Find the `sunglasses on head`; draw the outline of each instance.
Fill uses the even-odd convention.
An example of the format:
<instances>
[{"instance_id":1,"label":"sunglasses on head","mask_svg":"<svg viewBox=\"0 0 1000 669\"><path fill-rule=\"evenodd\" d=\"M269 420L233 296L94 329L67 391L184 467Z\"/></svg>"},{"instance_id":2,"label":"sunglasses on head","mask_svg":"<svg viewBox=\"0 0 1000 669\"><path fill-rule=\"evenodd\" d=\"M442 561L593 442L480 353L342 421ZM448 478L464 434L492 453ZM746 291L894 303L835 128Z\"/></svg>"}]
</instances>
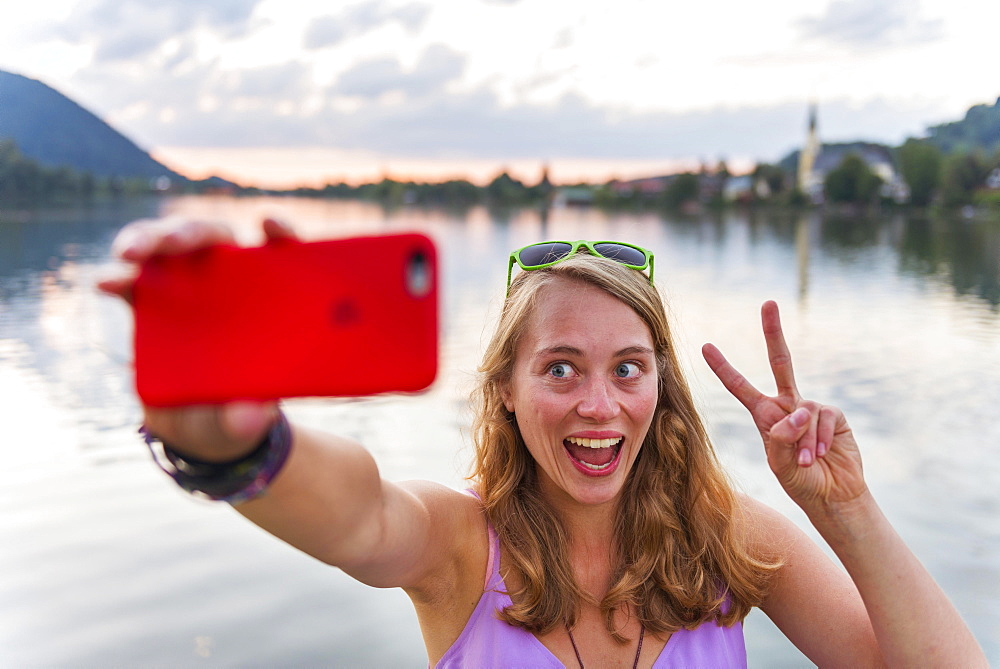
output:
<instances>
[{"instance_id":1,"label":"sunglasses on head","mask_svg":"<svg viewBox=\"0 0 1000 669\"><path fill-rule=\"evenodd\" d=\"M522 270L531 271L554 265L574 255L583 248L592 255L607 258L639 271L649 268L649 282L653 284L653 254L644 248L627 243L608 241L593 242L582 240L573 242L563 241L548 241L528 245L512 252L509 258L507 284L508 291L510 286L513 266L516 262Z\"/></svg>"}]
</instances>

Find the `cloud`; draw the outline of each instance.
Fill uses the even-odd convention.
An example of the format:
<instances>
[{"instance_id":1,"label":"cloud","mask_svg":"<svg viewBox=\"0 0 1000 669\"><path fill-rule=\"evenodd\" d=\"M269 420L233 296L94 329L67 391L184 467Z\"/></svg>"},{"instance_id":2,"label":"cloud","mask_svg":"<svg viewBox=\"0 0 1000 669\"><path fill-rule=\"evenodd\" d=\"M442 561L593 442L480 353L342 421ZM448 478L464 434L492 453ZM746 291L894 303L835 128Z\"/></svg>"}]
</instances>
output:
<instances>
[{"instance_id":1,"label":"cloud","mask_svg":"<svg viewBox=\"0 0 1000 669\"><path fill-rule=\"evenodd\" d=\"M191 107L183 110L169 123L153 118L145 119L146 135L155 135L160 146L216 146L329 147L419 158L456 157L503 160L528 157L638 159L702 158L712 160L725 156L748 156L774 160L803 142L806 107L796 104L757 108L720 108L682 114L659 112L637 113L599 107L571 94L554 104L544 107L521 104L505 107L494 92L484 88L461 94L432 94L396 102L367 97L354 112L331 107L283 116L267 105L248 107L228 103L208 112ZM844 105L823 110L824 128L834 129L833 117L843 118L838 124L856 128L859 119L871 115L872 109L853 109ZM899 111L890 116L885 109L879 117L898 131ZM381 64L388 76L398 76L398 65Z\"/></svg>"},{"instance_id":2,"label":"cloud","mask_svg":"<svg viewBox=\"0 0 1000 669\"><path fill-rule=\"evenodd\" d=\"M389 58L373 59L359 63L341 75L336 86L336 92L346 96L358 96L366 98L376 98L385 93L397 90L403 86L406 78L398 58Z\"/></svg>"},{"instance_id":3,"label":"cloud","mask_svg":"<svg viewBox=\"0 0 1000 669\"><path fill-rule=\"evenodd\" d=\"M418 32L423 26L431 10L431 6L426 4L418 3L410 3L394 10L391 14L391 18L397 21L413 33Z\"/></svg>"},{"instance_id":4,"label":"cloud","mask_svg":"<svg viewBox=\"0 0 1000 669\"><path fill-rule=\"evenodd\" d=\"M442 45L433 45L427 49L411 72L405 72L398 60L393 58L375 59L360 63L341 75L334 90L335 94L373 99L390 92L400 92L409 97L421 97L439 91L449 82L459 77L464 70L466 57Z\"/></svg>"},{"instance_id":5,"label":"cloud","mask_svg":"<svg viewBox=\"0 0 1000 669\"><path fill-rule=\"evenodd\" d=\"M50 24L48 34L76 44L89 43L94 45L94 57L97 62L112 62L138 58L154 51L166 40L200 26L206 26L226 36L235 36L245 32L257 2L237 0L176 0L166 3L150 3L139 0L88 0L76 6L68 20Z\"/></svg>"},{"instance_id":6,"label":"cloud","mask_svg":"<svg viewBox=\"0 0 1000 669\"><path fill-rule=\"evenodd\" d=\"M225 85L219 93L229 96L246 99L255 99L267 104L273 104L280 101L301 99L306 97L312 90L311 69L297 60L289 62L240 70L228 73L223 78Z\"/></svg>"},{"instance_id":7,"label":"cloud","mask_svg":"<svg viewBox=\"0 0 1000 669\"><path fill-rule=\"evenodd\" d=\"M566 49L574 45L575 39L574 30L569 26L558 31L554 39L552 47L554 49Z\"/></svg>"},{"instance_id":8,"label":"cloud","mask_svg":"<svg viewBox=\"0 0 1000 669\"><path fill-rule=\"evenodd\" d=\"M912 0L834 0L827 8L825 14L817 18L805 18L797 21L797 25L806 39L819 39L851 47L872 48L920 43L937 40L943 36L943 22L939 20L927 20L919 17L916 3Z\"/></svg>"},{"instance_id":9,"label":"cloud","mask_svg":"<svg viewBox=\"0 0 1000 669\"><path fill-rule=\"evenodd\" d=\"M500 162L519 159L688 159L749 158L774 161L802 144L806 125L805 103L789 103L766 106L729 105L683 113L640 111L598 104L570 93L549 104L511 103L486 85L467 91L458 87L467 57L443 45L433 45L409 68L393 57L363 61L347 71L326 90L315 88L311 63L294 60L266 67L222 71L217 62L189 63L172 73L142 71L113 63L78 74L77 83L92 91L104 91L101 103L110 122L144 147L323 147L425 159L466 157ZM862 105L846 102L826 101L820 107L820 131L823 141L871 139L897 143L924 130L922 119L932 116L929 102L924 106L879 100Z\"/></svg>"},{"instance_id":10,"label":"cloud","mask_svg":"<svg viewBox=\"0 0 1000 669\"><path fill-rule=\"evenodd\" d=\"M371 104L361 113L339 116L325 129L337 146L413 156L459 155L500 160L526 156L549 156L591 158L659 158L701 156L711 157L738 152L753 156L770 153L792 141L800 143L801 137L787 137L788 128L804 128L804 110L796 105L768 109L718 110L689 114L633 113L598 107L575 95L566 95L556 104L543 107L524 104L507 107L490 90L483 89L462 95L439 96L399 105Z\"/></svg>"},{"instance_id":11,"label":"cloud","mask_svg":"<svg viewBox=\"0 0 1000 669\"><path fill-rule=\"evenodd\" d=\"M805 129L805 103L706 107L686 113L643 111L596 102L570 93L546 105L531 102L558 94L558 78L571 71L547 71L505 89L493 80L470 90L463 76L471 66L468 55L439 43L425 48L415 63L391 55L354 62L331 83L316 83L331 75L328 64L349 62L336 51L317 51L296 57L285 51L276 64L249 66L221 52L209 60L195 48L206 29L236 34L261 26L253 23L253 4L180 1L163 7L142 5L135 0L88 0L80 20L64 30L82 43L98 45L104 58L73 75L74 96L144 147L321 147L364 150L416 158L467 157L501 161L527 157L639 159L750 157L772 160L801 144ZM836 0L823 15L799 26L807 34L848 43L875 45L918 34L931 23L901 11L902 4L877 0L872 14L851 0ZM828 103L821 108L821 134L827 140L874 139L900 140L924 130L918 119L928 117L929 108L878 101L866 104ZM317 49L385 26L410 30L422 25L432 8L423 1L395 7L382 0L370 0L311 22L305 41ZM160 45L157 53L122 61L124 54L142 54ZM557 45L571 40L569 30L554 35ZM524 93L544 89L545 96Z\"/></svg>"},{"instance_id":12,"label":"cloud","mask_svg":"<svg viewBox=\"0 0 1000 669\"><path fill-rule=\"evenodd\" d=\"M318 17L311 22L305 31L303 43L306 49L313 50L337 45L347 39L375 29L385 24L398 23L411 32L417 32L423 25L431 10L430 5L422 3L410 3L399 7L389 8L380 0L370 0L359 5L352 6L338 14Z\"/></svg>"}]
</instances>

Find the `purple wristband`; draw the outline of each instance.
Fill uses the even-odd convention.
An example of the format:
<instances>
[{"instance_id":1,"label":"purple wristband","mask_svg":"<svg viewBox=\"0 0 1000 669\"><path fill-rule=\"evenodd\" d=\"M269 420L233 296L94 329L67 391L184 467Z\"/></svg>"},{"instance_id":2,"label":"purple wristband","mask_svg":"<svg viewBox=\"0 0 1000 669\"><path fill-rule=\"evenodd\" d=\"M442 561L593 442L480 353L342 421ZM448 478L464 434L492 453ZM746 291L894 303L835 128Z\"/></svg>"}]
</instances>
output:
<instances>
[{"instance_id":1,"label":"purple wristband","mask_svg":"<svg viewBox=\"0 0 1000 669\"><path fill-rule=\"evenodd\" d=\"M259 445L248 455L233 461L221 463L212 463L179 454L161 439L153 434L143 425L140 430L156 464L183 489L196 496L216 501L222 501L235 505L251 500L262 495L286 462L291 449L292 436L290 426L284 414L279 411L278 417Z\"/></svg>"}]
</instances>

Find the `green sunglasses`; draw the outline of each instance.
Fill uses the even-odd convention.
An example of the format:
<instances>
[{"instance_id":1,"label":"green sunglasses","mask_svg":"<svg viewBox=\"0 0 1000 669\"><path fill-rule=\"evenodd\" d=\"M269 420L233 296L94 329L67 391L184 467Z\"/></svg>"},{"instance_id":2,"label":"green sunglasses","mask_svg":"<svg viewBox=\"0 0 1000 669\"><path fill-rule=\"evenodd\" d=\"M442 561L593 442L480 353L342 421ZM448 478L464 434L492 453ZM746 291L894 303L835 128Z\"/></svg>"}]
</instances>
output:
<instances>
[{"instance_id":1,"label":"green sunglasses","mask_svg":"<svg viewBox=\"0 0 1000 669\"><path fill-rule=\"evenodd\" d=\"M548 241L528 245L512 252L509 258L507 284L508 292L510 286L513 266L516 262L522 270L531 271L554 265L574 255L581 249L586 249L591 255L607 258L639 271L649 268L649 281L652 286L653 278L654 255L650 251L638 246L621 242L607 241L593 242L579 240L574 242L562 241Z\"/></svg>"}]
</instances>

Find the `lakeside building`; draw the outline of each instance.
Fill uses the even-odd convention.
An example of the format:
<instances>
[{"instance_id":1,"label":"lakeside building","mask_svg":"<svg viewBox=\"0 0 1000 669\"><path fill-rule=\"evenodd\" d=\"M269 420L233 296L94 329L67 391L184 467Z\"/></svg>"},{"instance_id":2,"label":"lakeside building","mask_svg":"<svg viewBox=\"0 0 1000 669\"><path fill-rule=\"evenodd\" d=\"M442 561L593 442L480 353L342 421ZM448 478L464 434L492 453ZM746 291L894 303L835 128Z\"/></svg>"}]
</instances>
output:
<instances>
[{"instance_id":1,"label":"lakeside building","mask_svg":"<svg viewBox=\"0 0 1000 669\"><path fill-rule=\"evenodd\" d=\"M817 108L816 103L810 103L806 140L799 156L797 182L799 190L806 195L813 201L822 201L823 191L823 180L826 174L817 170L817 160L823 149L818 137Z\"/></svg>"},{"instance_id":2,"label":"lakeside building","mask_svg":"<svg viewBox=\"0 0 1000 669\"><path fill-rule=\"evenodd\" d=\"M842 164L846 157L853 154L861 158L864 162L882 181L880 196L902 203L909 199L909 189L896 167L891 149L884 145L867 142L858 142L843 144L824 144L820 142L818 128L818 109L816 103L811 103L809 111L806 140L798 158L797 184L799 189L814 204L824 203L824 186L827 175Z\"/></svg>"}]
</instances>

